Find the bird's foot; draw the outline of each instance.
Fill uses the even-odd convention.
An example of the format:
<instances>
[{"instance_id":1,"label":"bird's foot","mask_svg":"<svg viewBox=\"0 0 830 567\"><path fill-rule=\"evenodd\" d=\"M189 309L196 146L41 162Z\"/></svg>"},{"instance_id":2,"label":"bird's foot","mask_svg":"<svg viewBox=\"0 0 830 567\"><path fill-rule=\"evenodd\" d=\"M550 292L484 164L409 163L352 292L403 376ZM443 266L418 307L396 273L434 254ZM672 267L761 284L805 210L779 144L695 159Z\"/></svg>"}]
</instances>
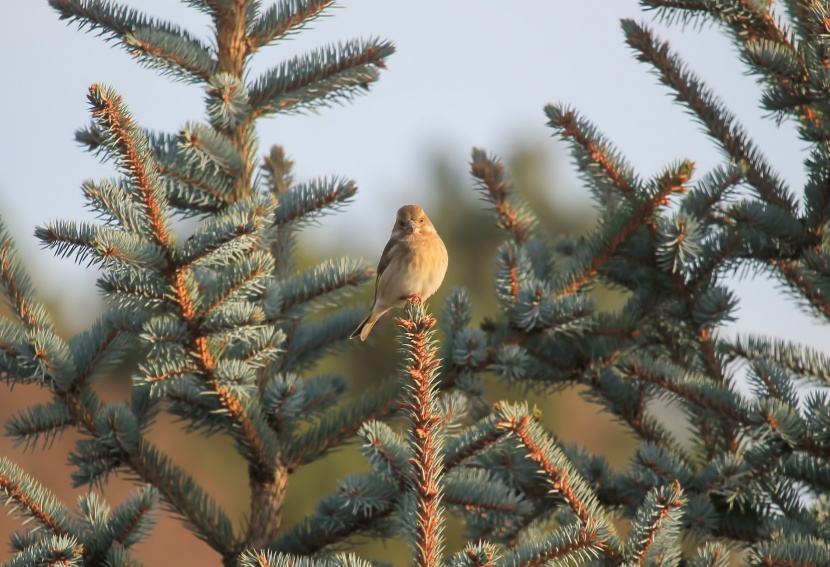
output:
<instances>
[{"instance_id":1,"label":"bird's foot","mask_svg":"<svg viewBox=\"0 0 830 567\"><path fill-rule=\"evenodd\" d=\"M408 303L410 303L416 306L419 305L423 302L421 297L420 294L414 293L416 294L411 294L407 296L404 296L403 299Z\"/></svg>"}]
</instances>

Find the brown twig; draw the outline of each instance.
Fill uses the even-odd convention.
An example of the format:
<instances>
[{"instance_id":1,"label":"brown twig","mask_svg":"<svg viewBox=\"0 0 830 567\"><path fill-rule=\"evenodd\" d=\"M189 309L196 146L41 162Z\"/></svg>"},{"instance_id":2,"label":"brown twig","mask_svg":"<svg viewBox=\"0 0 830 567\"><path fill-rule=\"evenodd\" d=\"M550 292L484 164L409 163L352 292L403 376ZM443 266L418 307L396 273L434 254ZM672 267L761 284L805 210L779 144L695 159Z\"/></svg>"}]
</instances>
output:
<instances>
[{"instance_id":1,"label":"brown twig","mask_svg":"<svg viewBox=\"0 0 830 567\"><path fill-rule=\"evenodd\" d=\"M623 196L630 197L634 194L634 189L624 175L614 164L611 158L604 149L599 147L593 139L584 131L580 128L573 110L551 118L548 124L561 130L561 137L566 138L572 138L590 157L593 162L599 166L614 187L618 189Z\"/></svg>"},{"instance_id":2,"label":"brown twig","mask_svg":"<svg viewBox=\"0 0 830 567\"><path fill-rule=\"evenodd\" d=\"M497 223L498 227L509 231L517 242L524 242L529 238L531 229L531 222L522 218L510 202L509 198L510 188L504 177L504 166L497 160L486 155L483 150L474 149L471 165L471 173L479 182L482 190L487 193L494 205L500 219Z\"/></svg>"}]
</instances>

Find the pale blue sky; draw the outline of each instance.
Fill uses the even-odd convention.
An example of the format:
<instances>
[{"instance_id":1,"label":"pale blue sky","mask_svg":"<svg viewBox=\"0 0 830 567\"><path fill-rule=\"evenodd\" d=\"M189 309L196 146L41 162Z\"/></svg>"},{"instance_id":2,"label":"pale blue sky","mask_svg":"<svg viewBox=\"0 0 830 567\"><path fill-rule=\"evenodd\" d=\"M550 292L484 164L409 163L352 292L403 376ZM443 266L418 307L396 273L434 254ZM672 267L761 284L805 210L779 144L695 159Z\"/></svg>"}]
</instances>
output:
<instances>
[{"instance_id":1,"label":"pale blue sky","mask_svg":"<svg viewBox=\"0 0 830 567\"><path fill-rule=\"evenodd\" d=\"M264 50L256 60L252 73L276 64L283 58L320 45L361 36L379 36L394 41L398 50L372 92L349 105L321 111L319 116L280 117L261 124L263 153L273 143L283 144L297 164L297 179L336 173L356 180L360 189L356 203L314 230L321 244L349 229L366 257L373 261L385 241L394 210L404 202L431 203L421 190L426 184L425 158L439 150L463 172L474 144L503 155L518 138L544 140L559 165L553 175L580 204L586 195L559 142L550 139L541 107L552 101L568 102L593 121L624 152L642 176L650 176L675 159L690 158L698 164L698 176L719 162L721 155L625 45L618 21L624 17L651 21L634 0L525 0L514 2L483 0L350 0L289 42ZM168 131L204 117L201 92L197 87L172 82L136 65L121 48L106 47L102 40L59 21L45 0L11 2L0 22L0 64L4 85L0 101L0 209L34 273L36 284L49 297L69 294L64 316L86 322L96 303L92 273L39 249L32 235L33 226L56 218L92 218L84 208L79 187L83 179L113 175L110 166L101 165L73 142L73 130L89 121L84 94L92 82L106 82L121 93L141 125ZM759 88L744 73L726 36L710 28L701 31L653 23L655 28L731 108L794 189L803 184L802 145L790 124L779 128L758 109ZM742 302L736 329L792 337L824 349L830 332L809 322L771 283L756 279L737 283ZM124 3L173 21L202 36L208 27L204 15L170 0L135 0Z\"/></svg>"}]
</instances>

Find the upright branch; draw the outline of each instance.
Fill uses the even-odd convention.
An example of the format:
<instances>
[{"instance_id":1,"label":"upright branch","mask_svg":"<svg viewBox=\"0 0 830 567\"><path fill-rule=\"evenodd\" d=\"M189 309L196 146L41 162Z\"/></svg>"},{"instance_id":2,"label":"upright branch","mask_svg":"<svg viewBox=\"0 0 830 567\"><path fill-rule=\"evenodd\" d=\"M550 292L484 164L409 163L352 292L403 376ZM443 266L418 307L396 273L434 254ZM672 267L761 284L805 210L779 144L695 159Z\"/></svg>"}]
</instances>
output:
<instances>
[{"instance_id":1,"label":"upright branch","mask_svg":"<svg viewBox=\"0 0 830 567\"><path fill-rule=\"evenodd\" d=\"M632 171L631 167L593 126L582 118L571 108L551 104L545 107L545 113L549 120L548 125L558 131L562 138L570 142L577 164L594 193L599 197L600 204L606 206L612 205L615 197L630 198L634 196L639 188L639 184Z\"/></svg>"},{"instance_id":2,"label":"upright branch","mask_svg":"<svg viewBox=\"0 0 830 567\"><path fill-rule=\"evenodd\" d=\"M522 203L516 203L512 198L513 191L506 178L503 164L493 156L488 156L483 150L475 148L472 153L471 170L472 175L477 181L477 189L483 193L483 198L492 204L498 219L497 226L510 233L516 242L522 243L528 240L536 230L538 222L532 212Z\"/></svg>"},{"instance_id":3,"label":"upright branch","mask_svg":"<svg viewBox=\"0 0 830 567\"><path fill-rule=\"evenodd\" d=\"M443 541L442 531L443 513L441 502L443 469L441 419L437 411L438 396L437 385L437 372L440 362L436 357L437 350L432 340L432 328L435 324L435 319L427 315L425 308L419 303L407 303L405 316L397 321L403 331L408 358L403 375L405 381L404 406L408 412L410 423L410 442L414 454L411 460L413 467L413 477L411 481L411 493L414 499L412 548L416 567L434 567L441 564Z\"/></svg>"}]
</instances>

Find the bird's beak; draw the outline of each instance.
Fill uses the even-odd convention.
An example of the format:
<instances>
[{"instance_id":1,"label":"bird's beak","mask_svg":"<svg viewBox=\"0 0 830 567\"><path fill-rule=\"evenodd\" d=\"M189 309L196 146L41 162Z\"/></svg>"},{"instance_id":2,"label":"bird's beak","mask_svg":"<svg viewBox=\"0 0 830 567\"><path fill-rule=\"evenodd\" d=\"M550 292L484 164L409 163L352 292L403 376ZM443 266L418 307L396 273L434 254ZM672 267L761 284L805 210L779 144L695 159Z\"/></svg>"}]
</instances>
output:
<instances>
[{"instance_id":1,"label":"bird's beak","mask_svg":"<svg viewBox=\"0 0 830 567\"><path fill-rule=\"evenodd\" d=\"M415 221L411 220L407 222L405 229L407 233L414 233L417 227L417 223Z\"/></svg>"}]
</instances>

